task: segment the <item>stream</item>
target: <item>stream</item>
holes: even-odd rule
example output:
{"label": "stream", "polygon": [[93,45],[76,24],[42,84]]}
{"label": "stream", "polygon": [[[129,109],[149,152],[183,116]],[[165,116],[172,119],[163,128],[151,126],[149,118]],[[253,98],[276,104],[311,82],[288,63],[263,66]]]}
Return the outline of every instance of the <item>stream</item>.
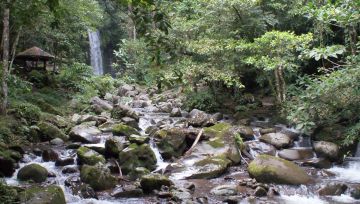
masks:
{"label": "stream", "polygon": [[[319,187],[334,182],[338,182],[346,184],[347,186],[360,185],[360,157],[348,158],[342,165],[334,165],[329,169],[325,170],[308,167],[303,167],[316,181],[314,184],[297,186],[281,185],[276,184],[272,185],[280,195],[275,197],[265,197],[257,198],[253,196],[247,191],[242,192],[241,203],[302,203],[311,204],[334,203],[360,203],[360,201],[355,199],[350,196],[349,190],[338,196],[319,196],[316,192]],[[37,156],[32,153],[26,153],[20,163],[18,168],[11,178],[6,178],[6,184],[14,186],[25,186],[29,184],[17,180],[17,173],[21,167],[33,163],[37,163],[44,167],[55,176],[48,178],[47,183],[56,184],[60,186],[64,191],[67,203],[76,204],[99,203],[99,204],[116,203],[159,203],[167,203],[158,199],[153,195],[148,195],[138,198],[114,198],[109,195],[109,192],[102,192],[98,193],[98,199],[84,199],[73,194],[71,189],[65,185],[67,179],[71,177],[78,177],[80,173],[78,172],[67,174],[62,173],[63,167],[59,167],[55,166],[55,162],[44,162],[41,156]],[[198,203],[203,203],[200,198],[206,197],[207,203],[221,203],[223,197],[214,196],[210,194],[211,189],[217,186],[227,184],[235,184],[240,180],[249,179],[245,164],[231,166],[224,174],[217,178],[209,179],[187,179],[187,176],[191,174],[194,170],[192,167],[195,161],[190,158],[185,161],[188,167],[185,171],[172,173],[168,176],[174,182],[176,186],[183,186],[189,182],[195,184],[196,188],[192,196],[197,198]],[[133,108],[140,115],[139,126],[141,130],[141,134],[146,135],[145,130],[149,127],[158,123],[162,123],[162,126],[171,127],[182,126],[181,121],[185,120],[185,117],[170,117],[168,113],[157,111],[155,105],[151,104],[144,108]],[[155,154],[157,161],[157,169],[153,172],[163,172],[171,162],[169,161],[164,161],[159,151],[153,138],[151,138],[149,143],[151,148]],[[269,124],[271,120],[267,118],[263,119],[253,118],[250,124],[254,131],[254,140],[250,142],[258,141],[261,134],[259,130],[261,126]],[[312,150],[312,140],[307,136],[301,134],[291,149],[299,149]],[[59,154],[61,158],[73,157],[76,162],[76,150],[69,149],[65,149],[66,145],[53,147]],[[113,136],[111,133],[103,133],[99,136],[100,142],[96,144],[82,144],[85,146],[105,147],[105,140]],[[289,128],[284,125],[276,124],[275,128],[286,131],[296,132],[295,129]],[[249,152],[254,158],[258,154],[256,150],[250,148]],[[79,167],[76,164],[65,167],[72,167],[76,168]],[[229,118],[225,122],[232,122]],[[278,149],[274,155],[278,155]],[[317,158],[314,152],[313,158]],[[47,143],[38,145],[49,145]],[[360,146],[357,151],[360,152]],[[360,156],[358,152],[356,156]]]}

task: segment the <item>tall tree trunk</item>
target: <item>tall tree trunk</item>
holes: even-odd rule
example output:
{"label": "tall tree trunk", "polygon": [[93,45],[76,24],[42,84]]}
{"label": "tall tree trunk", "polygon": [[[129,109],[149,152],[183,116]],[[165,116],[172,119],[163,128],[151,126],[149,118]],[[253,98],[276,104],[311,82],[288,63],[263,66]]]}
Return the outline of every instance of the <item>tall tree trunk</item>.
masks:
{"label": "tall tree trunk", "polygon": [[286,85],[285,80],[283,74],[283,68],[281,65],[278,70],[279,74],[280,84],[281,82],[281,96],[282,102],[285,102],[286,98]]}
{"label": "tall tree trunk", "polygon": [[278,69],[277,67],[274,71],[275,77],[275,81],[276,95],[277,103],[280,104],[282,103],[281,90],[281,85],[280,78],[278,70]]}
{"label": "tall tree trunk", "polygon": [[128,4],[128,18],[129,16],[128,23],[128,34],[130,39],[136,40],[137,36],[136,25],[134,21],[132,15],[133,17],[133,8],[131,4]]}
{"label": "tall tree trunk", "polygon": [[9,0],[8,0],[3,13],[4,14],[3,19],[3,34],[2,38],[3,44],[3,52],[1,80],[1,84],[0,103],[0,114],[5,115],[6,115],[7,111],[7,105],[8,91],[7,80],[8,76],[9,60],[9,19],[10,13],[9,4]]}
{"label": "tall tree trunk", "polygon": [[22,26],[21,25],[16,35],[15,40],[13,43],[12,47],[11,56],[11,61],[9,67],[9,73],[11,73],[13,65],[14,60],[16,56],[16,50],[19,40],[22,30]]}

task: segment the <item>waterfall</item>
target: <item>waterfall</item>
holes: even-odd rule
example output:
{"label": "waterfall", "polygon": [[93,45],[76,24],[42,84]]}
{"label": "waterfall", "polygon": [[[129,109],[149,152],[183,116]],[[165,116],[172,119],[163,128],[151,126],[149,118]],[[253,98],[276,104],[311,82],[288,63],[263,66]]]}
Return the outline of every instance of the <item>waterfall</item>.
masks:
{"label": "waterfall", "polygon": [[358,142],[356,151],[355,156],[356,157],[360,157],[360,142]]}
{"label": "waterfall", "polygon": [[93,68],[95,76],[96,75],[103,75],[104,71],[103,70],[103,65],[101,49],[100,35],[99,31],[90,31],[90,30],[88,31],[90,47],[91,61],[91,65]]}

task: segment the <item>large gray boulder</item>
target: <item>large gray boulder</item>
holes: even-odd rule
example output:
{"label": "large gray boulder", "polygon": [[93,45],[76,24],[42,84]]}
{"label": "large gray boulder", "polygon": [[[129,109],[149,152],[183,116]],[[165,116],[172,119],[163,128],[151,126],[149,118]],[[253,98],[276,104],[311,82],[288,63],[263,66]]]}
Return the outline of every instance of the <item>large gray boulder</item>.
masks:
{"label": "large gray boulder", "polygon": [[278,156],[284,159],[292,161],[295,160],[303,160],[310,159],[314,157],[314,152],[310,149],[298,148],[300,149],[286,149],[279,151]]}
{"label": "large gray boulder", "polygon": [[96,96],[97,97],[93,97],[90,102],[92,107],[96,110],[97,110],[97,112],[107,111],[111,111],[113,108],[113,107],[108,101],[100,99],[100,98]]}
{"label": "large gray boulder", "polygon": [[210,126],[215,124],[216,122],[211,116],[203,111],[197,109],[193,109],[189,114],[190,117],[188,121],[189,125],[196,127],[205,127]]}
{"label": "large gray boulder", "polygon": [[330,142],[322,141],[316,141],[318,142],[314,142],[313,145],[315,152],[320,156],[326,157],[327,158],[333,161],[336,161],[339,157],[339,146],[334,143]]}
{"label": "large gray boulder", "polygon": [[95,136],[97,136],[102,133],[97,127],[88,125],[89,124],[80,124],[82,125],[78,125],[72,128],[69,134],[72,141],[85,143],[86,144],[94,144],[99,142],[101,140]]}
{"label": "large gray boulder", "polygon": [[123,84],[120,88],[119,86],[118,93],[118,95],[121,96],[125,96],[127,92],[132,91],[136,90],[135,89],[135,86],[126,84],[124,86]]}
{"label": "large gray boulder", "polygon": [[292,142],[292,140],[288,135],[281,133],[269,133],[264,135],[259,138],[260,141],[273,145],[277,148],[279,149],[291,146]]}
{"label": "large gray boulder", "polygon": [[126,105],[118,104],[113,108],[113,110],[111,112],[111,117],[115,119],[119,119],[119,120],[123,118],[124,117],[129,117],[135,119],[137,121],[139,121],[139,117],[137,113],[130,107]]}
{"label": "large gray boulder", "polygon": [[286,184],[294,185],[307,184],[311,182],[312,180],[306,173],[304,170],[292,162],[279,158],[273,156],[265,155],[259,155],[250,163],[248,167],[248,171],[251,177],[256,179],[259,182],[267,183]]}
{"label": "large gray boulder", "polygon": [[245,143],[246,149],[251,149],[254,153],[255,151],[256,155],[261,154],[265,154],[275,156],[276,152],[276,148],[273,145],[258,141],[252,140],[254,141],[246,141]]}

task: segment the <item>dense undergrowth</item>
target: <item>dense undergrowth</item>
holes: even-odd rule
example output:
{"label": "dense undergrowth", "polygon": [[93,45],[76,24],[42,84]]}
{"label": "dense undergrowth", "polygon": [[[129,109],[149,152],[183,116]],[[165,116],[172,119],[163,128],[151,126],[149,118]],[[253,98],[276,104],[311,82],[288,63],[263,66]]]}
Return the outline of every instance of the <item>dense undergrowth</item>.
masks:
{"label": "dense undergrowth", "polygon": [[102,76],[94,76],[92,73],[92,68],[84,64],[76,63],[62,69],[59,74],[55,75],[49,72],[32,71],[37,74],[31,74],[26,79],[12,74],[9,85],[9,108],[8,115],[0,117],[0,141],[5,143],[20,144],[27,143],[31,138],[31,126],[37,124],[41,121],[48,120],[56,115],[58,115],[66,117],[72,113],[81,111],[89,107],[90,99],[95,96],[103,96],[107,93],[113,91],[117,81],[108,75]]}

